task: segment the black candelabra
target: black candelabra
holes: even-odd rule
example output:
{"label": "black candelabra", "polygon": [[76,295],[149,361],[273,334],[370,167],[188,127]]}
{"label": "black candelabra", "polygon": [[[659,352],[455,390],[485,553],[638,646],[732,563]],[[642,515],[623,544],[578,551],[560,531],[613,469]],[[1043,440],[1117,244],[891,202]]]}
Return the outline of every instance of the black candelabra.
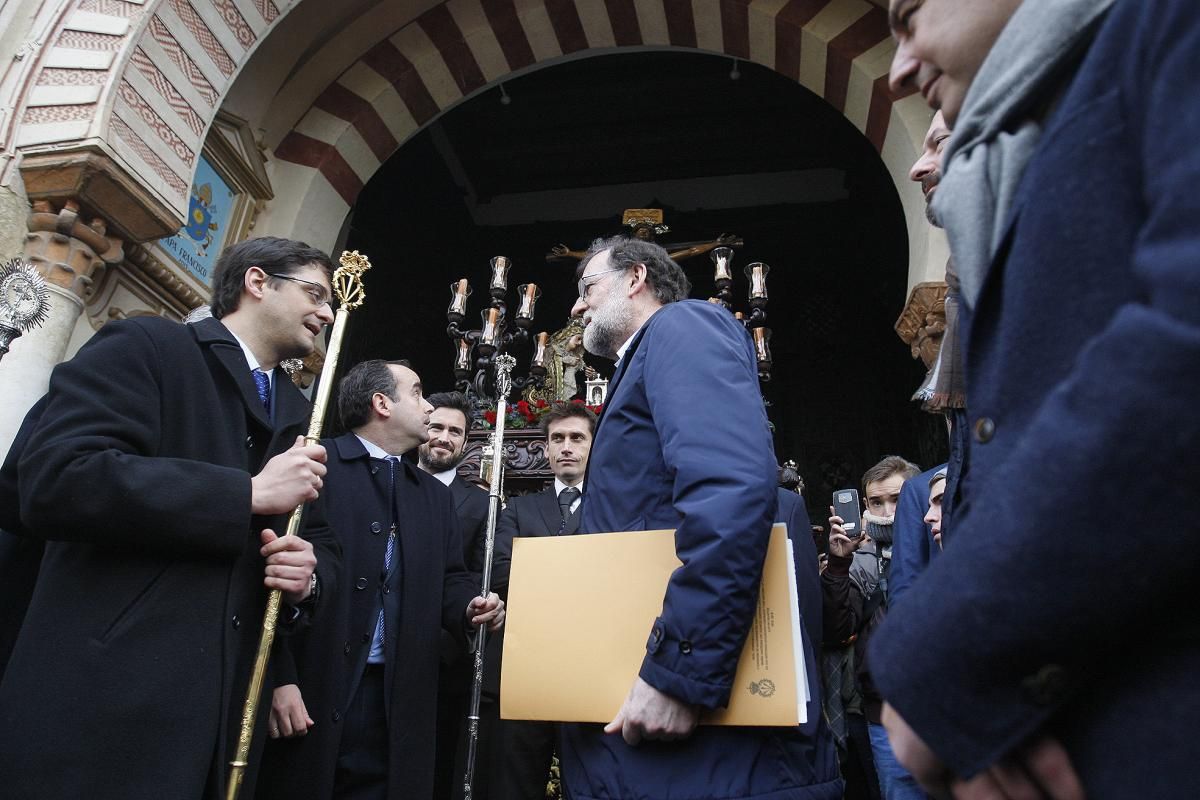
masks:
{"label": "black candelabra", "polygon": [[717,295],[709,298],[709,302],[721,305],[732,312],[737,319],[747,328],[753,339],[760,382],[768,382],[771,376],[772,358],[769,347],[771,330],[765,326],[768,297],[766,281],[770,266],[761,262],[754,262],[747,265],[744,271],[749,281],[748,305],[751,311],[747,314],[733,309],[733,276],[732,271],[733,251],[730,247],[722,246],[713,249],[709,254],[714,266],[714,283]]}
{"label": "black candelabra", "polygon": [[[465,330],[460,327],[467,313],[467,302],[472,290],[466,277],[451,284],[451,302],[447,311],[447,334],[455,346],[454,371],[458,388],[468,396],[479,414],[496,406],[496,386],[493,367],[496,358],[529,341],[537,301],[542,292],[534,282],[517,286],[518,310],[510,321],[505,298],[508,292],[508,273],[512,263],[507,257],[497,256],[490,259],[491,273],[488,291],[489,303],[481,312],[481,328]],[[541,386],[546,375],[548,354],[549,334],[541,331],[534,339],[534,350],[527,377],[512,376],[509,381],[513,390],[519,392],[531,386]]]}

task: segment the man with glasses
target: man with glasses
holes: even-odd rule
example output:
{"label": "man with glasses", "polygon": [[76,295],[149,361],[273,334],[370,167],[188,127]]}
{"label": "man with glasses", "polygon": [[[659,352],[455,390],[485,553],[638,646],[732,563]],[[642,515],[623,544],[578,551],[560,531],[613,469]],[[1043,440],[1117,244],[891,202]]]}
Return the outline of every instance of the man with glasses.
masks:
{"label": "man with glasses", "polygon": [[842,785],[831,749],[817,747],[808,728],[696,727],[701,712],[728,705],[740,653],[756,609],[763,562],[777,506],[775,457],[759,387],[753,345],[743,326],[720,306],[686,299],[690,284],[680,268],[657,244],[619,237],[595,241],[580,264],[579,299],[571,313],[584,319],[584,346],[592,353],[618,362],[591,450],[580,532],[676,529],[676,552],[681,564],[666,587],[661,614],[648,629],[646,652],[638,674],[625,676],[632,689],[609,725],[562,724],[562,775],[568,796],[602,798],[841,798]]}
{"label": "man with glasses", "polygon": [[[294,506],[317,498],[325,472],[325,448],[303,443],[310,405],[278,366],[283,359],[307,356],[331,316],[328,256],[302,242],[262,237],[226,249],[214,271],[212,317],[187,326],[152,316],[107,323],[72,360],[56,367],[47,394],[27,419],[28,434],[15,465],[22,534],[47,543],[27,615],[0,686],[0,771],[8,798],[160,798],[165,795],[211,798],[222,796],[269,589],[283,591],[282,631],[301,625],[323,589],[331,592],[339,550],[315,505],[304,537],[279,537]],[[260,713],[256,742],[265,741],[269,715]],[[253,772],[245,786],[253,794]]]}

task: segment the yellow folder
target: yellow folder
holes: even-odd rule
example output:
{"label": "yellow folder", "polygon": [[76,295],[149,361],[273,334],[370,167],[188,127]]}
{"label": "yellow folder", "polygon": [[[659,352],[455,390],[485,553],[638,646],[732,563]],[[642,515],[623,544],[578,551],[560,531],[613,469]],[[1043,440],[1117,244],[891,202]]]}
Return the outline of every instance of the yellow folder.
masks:
{"label": "yellow folder", "polygon": [[[637,676],[653,622],[659,614],[670,574],[681,565],[675,554],[673,530],[515,539],[511,566],[501,682],[501,717],[510,719],[607,723],[615,716]],[[704,715],[700,724],[772,726],[791,726],[805,722],[809,691],[804,663],[793,557],[784,524],[776,524],[771,533],[757,611],[740,658],[729,706]]]}

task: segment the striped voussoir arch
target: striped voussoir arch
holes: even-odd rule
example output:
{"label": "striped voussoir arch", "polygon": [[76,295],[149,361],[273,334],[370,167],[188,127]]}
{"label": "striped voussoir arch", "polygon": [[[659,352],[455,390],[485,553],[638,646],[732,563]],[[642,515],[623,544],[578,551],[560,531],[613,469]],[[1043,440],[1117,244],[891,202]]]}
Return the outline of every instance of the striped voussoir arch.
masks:
{"label": "striped voussoir arch", "polygon": [[[297,214],[334,214],[341,203],[343,216],[375,171],[404,141],[443,110],[510,73],[580,51],[633,47],[687,48],[723,54],[764,65],[803,85],[843,113],[883,155],[897,101],[910,94],[892,95],[887,85],[887,72],[894,50],[883,8],[863,0],[451,0],[430,9],[371,48],[324,91],[273,151],[284,182],[296,189],[316,186],[320,175],[342,203],[327,193],[319,208],[296,209]],[[886,161],[899,186],[918,149],[929,116],[919,103],[912,106],[902,127],[903,148]]]}

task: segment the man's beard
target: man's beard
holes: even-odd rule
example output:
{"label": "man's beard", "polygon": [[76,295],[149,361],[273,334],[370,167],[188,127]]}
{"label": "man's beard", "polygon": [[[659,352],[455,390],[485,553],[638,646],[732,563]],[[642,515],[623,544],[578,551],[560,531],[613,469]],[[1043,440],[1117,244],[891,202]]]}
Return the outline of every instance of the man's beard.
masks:
{"label": "man's beard", "polygon": [[432,473],[439,473],[455,467],[462,461],[465,455],[463,451],[453,454],[435,453],[427,442],[419,446],[418,454],[420,465]]}
{"label": "man's beard", "polygon": [[583,341],[585,349],[592,354],[607,358],[616,358],[617,348],[623,344],[632,325],[633,314],[630,304],[625,298],[614,298],[591,315],[583,333]]}
{"label": "man's beard", "polygon": [[933,194],[931,193],[939,184],[942,176],[940,170],[936,170],[924,176],[921,181],[926,203],[925,212],[928,222],[936,227],[943,227],[937,218],[932,206]]}

